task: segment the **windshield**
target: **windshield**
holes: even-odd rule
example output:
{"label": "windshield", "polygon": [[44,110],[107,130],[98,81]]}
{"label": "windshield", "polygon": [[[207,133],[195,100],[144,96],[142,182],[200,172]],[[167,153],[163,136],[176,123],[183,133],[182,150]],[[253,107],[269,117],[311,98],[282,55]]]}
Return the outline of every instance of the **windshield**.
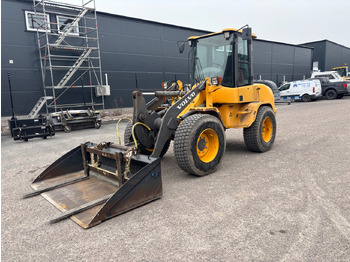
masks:
{"label": "windshield", "polygon": [[233,82],[233,74],[232,41],[233,37],[232,34],[228,40],[225,39],[223,34],[216,35],[199,39],[194,49],[194,53],[193,82],[197,83],[203,80],[207,77],[211,78],[214,77],[221,77],[224,84],[224,80]]}
{"label": "windshield", "polygon": [[336,70],[338,71],[336,72],[338,72],[341,77],[342,75],[342,77],[347,75],[347,68],[340,68]]}

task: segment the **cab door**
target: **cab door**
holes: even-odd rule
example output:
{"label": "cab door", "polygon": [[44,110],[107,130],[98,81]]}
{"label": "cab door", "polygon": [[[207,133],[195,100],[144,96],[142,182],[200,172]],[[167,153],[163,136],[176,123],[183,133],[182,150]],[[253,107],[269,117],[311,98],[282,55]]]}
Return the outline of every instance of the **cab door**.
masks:
{"label": "cab door", "polygon": [[288,83],[284,85],[279,88],[280,94],[280,96],[289,96],[290,90],[289,90],[291,85],[292,84]]}

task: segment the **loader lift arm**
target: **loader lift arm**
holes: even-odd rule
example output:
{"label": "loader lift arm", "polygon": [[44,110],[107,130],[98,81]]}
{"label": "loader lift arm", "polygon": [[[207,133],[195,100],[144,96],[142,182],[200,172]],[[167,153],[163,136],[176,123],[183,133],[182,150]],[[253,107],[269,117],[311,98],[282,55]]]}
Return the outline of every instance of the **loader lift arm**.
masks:
{"label": "loader lift arm", "polygon": [[[198,98],[199,93],[204,89],[206,85],[205,81],[203,81],[195,86],[191,91],[187,93],[183,96],[168,109],[164,115],[162,119],[158,113],[154,111],[150,114],[148,112],[150,107],[154,105],[153,103],[146,105],[142,92],[136,90],[133,94],[134,104],[134,116],[133,116],[136,121],[141,121],[147,125],[152,129],[158,129],[155,144],[151,157],[160,157],[163,149],[168,140],[171,139],[178,126],[180,122],[179,115],[183,114],[187,107],[194,99]],[[136,131],[137,137],[144,137],[147,135],[141,131],[146,129],[144,129]],[[160,97],[167,96],[171,96],[173,91],[165,91]],[[174,91],[179,93],[180,91]]]}

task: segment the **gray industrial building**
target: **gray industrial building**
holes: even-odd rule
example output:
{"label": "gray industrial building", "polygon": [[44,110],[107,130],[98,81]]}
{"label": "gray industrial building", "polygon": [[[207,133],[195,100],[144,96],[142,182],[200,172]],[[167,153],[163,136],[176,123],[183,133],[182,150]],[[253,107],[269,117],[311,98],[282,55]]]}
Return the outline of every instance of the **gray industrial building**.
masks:
{"label": "gray industrial building", "polygon": [[328,71],[335,67],[338,67],[346,65],[350,65],[350,48],[336,43],[328,40],[322,40],[320,41],[310,42],[302,45],[307,46],[314,48],[313,61],[317,64],[320,71]]}
{"label": "gray industrial building", "polygon": [[[186,40],[189,36],[206,34],[211,32],[154,22],[101,12],[97,12],[100,57],[102,75],[108,74],[110,89],[110,96],[105,96],[104,103],[105,108],[132,107],[131,92],[137,88],[150,90],[161,89],[161,82],[176,79],[189,82],[188,46],[183,54],[179,54],[176,42]],[[2,0],[2,39],[1,70],[2,78],[1,82],[2,116],[7,116],[11,114],[7,73],[10,72],[15,112],[19,115],[28,114],[40,97],[44,95],[37,36],[35,31],[28,30],[26,23],[26,13],[33,11],[33,0]],[[312,44],[294,45],[257,39],[253,43],[254,76],[269,79],[279,84],[283,78],[287,81],[308,77],[312,67],[313,55],[319,54],[318,49],[314,53]],[[89,100],[89,90],[71,89],[65,96],[62,103],[71,103]],[[328,56],[338,56],[341,51],[341,61],[349,61],[349,48],[344,47],[331,51],[329,46],[334,47],[327,42],[326,46],[328,46],[326,70],[333,59]],[[49,19],[52,23],[58,20],[58,16],[51,15]]]}

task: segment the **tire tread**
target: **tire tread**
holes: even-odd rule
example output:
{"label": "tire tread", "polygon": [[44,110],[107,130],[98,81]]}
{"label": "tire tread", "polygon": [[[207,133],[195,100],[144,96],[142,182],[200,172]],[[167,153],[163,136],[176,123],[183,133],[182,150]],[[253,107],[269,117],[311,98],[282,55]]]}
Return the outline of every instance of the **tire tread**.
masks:
{"label": "tire tread", "polygon": [[[256,119],[250,127],[246,128],[245,127],[243,131],[244,141],[246,146],[250,151],[257,152],[264,152],[269,150],[273,143],[275,137],[273,137],[271,142],[270,147],[266,148],[263,146],[259,140],[261,135],[259,131],[261,122],[260,123],[261,119],[265,113],[272,110],[271,108],[267,106],[262,106],[264,107],[260,107],[257,114]],[[274,127],[274,132],[276,132],[276,124]]]}
{"label": "tire tread", "polygon": [[[219,165],[225,152],[226,142],[224,129],[221,122],[217,117],[206,114],[195,114],[189,116],[182,121],[175,133],[174,144],[174,154],[177,162],[180,168],[186,172],[198,176],[204,176],[209,174],[215,171]],[[195,165],[192,153],[191,143],[190,139],[195,139],[191,137],[192,130],[198,128],[204,123],[208,123],[205,121],[211,122],[215,122],[221,126],[222,130],[223,138],[223,142],[221,150],[219,148],[219,160],[217,164],[213,168],[206,170],[201,170]]]}

